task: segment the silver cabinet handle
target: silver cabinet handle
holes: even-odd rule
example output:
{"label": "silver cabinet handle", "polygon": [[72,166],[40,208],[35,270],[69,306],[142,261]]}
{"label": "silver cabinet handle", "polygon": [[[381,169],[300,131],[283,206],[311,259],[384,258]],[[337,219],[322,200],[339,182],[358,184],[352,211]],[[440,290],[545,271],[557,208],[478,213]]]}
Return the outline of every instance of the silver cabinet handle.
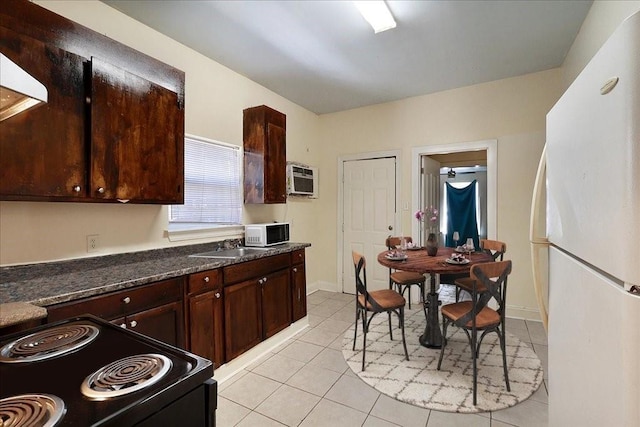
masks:
{"label": "silver cabinet handle", "polygon": [[263,279],[263,283],[266,283],[267,281],[267,277],[264,277]]}
{"label": "silver cabinet handle", "polygon": [[81,190],[81,186],[79,185],[74,185],[72,189],[75,193],[79,193]]}
{"label": "silver cabinet handle", "polygon": [[137,325],[137,321],[134,320],[130,322],[130,326],[131,328],[135,328]]}
{"label": "silver cabinet handle", "polygon": [[221,297],[221,293],[220,292],[216,292],[215,295],[215,297],[219,299]]}
{"label": "silver cabinet handle", "polygon": [[205,276],[203,280],[204,280],[205,283],[208,283],[210,280],[208,276]]}
{"label": "silver cabinet handle", "polygon": [[98,187],[97,192],[100,194],[104,194],[105,190],[103,187]]}
{"label": "silver cabinet handle", "polygon": [[297,268],[293,268],[293,271],[294,273],[298,271]]}
{"label": "silver cabinet handle", "polygon": [[264,280],[263,279],[259,279],[258,282],[259,284],[263,284],[264,282]]}
{"label": "silver cabinet handle", "polygon": [[127,327],[125,323],[123,323],[118,326],[122,327],[120,328],[127,329]]}
{"label": "silver cabinet handle", "polygon": [[125,304],[129,304],[131,301],[130,297],[126,296],[128,297],[123,298],[122,300]]}

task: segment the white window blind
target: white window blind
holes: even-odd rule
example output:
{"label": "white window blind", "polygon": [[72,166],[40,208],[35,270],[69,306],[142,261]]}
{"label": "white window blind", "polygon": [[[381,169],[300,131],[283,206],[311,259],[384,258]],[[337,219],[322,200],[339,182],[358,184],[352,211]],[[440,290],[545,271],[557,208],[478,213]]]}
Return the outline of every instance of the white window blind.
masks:
{"label": "white window blind", "polygon": [[185,172],[184,205],[170,205],[170,222],[177,223],[213,223],[223,225],[240,224],[242,212],[242,187],[240,174],[241,160],[240,148],[213,141],[190,136],[185,138],[184,168]]}

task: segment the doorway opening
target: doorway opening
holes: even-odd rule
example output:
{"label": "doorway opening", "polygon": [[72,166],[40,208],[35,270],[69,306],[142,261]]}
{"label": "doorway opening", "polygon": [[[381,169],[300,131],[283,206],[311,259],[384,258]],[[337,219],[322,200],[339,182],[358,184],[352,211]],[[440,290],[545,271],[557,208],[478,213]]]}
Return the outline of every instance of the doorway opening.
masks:
{"label": "doorway opening", "polygon": [[[476,180],[477,198],[477,212],[478,234],[481,238],[495,239],[497,234],[497,207],[496,203],[497,185],[497,140],[484,140],[480,141],[433,146],[416,147],[412,151],[412,207],[414,212],[426,206],[437,206],[441,212],[439,226],[442,236],[455,230],[448,230],[449,225],[446,216],[446,201],[445,182],[449,182],[454,186],[460,187]],[[412,234],[423,239],[419,221],[412,221]],[[440,238],[440,244],[444,245],[444,238]]]}

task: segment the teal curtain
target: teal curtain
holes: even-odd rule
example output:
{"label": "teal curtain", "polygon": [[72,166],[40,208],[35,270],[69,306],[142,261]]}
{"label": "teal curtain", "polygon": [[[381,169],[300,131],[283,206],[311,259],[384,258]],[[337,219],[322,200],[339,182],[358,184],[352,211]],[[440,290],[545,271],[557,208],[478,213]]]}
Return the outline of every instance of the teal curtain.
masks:
{"label": "teal curtain", "polygon": [[467,186],[463,188],[455,188],[447,182],[446,185],[447,207],[447,224],[446,246],[452,247],[456,245],[453,239],[453,232],[458,230],[460,237],[458,245],[464,244],[469,237],[473,239],[476,250],[479,250],[479,237],[476,216],[476,179]]}

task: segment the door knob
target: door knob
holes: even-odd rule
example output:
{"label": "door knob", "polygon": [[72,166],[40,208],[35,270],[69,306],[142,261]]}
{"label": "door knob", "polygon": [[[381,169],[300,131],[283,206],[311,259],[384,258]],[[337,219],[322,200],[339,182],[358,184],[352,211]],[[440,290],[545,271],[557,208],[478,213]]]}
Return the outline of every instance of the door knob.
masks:
{"label": "door knob", "polygon": [[389,225],[388,228],[388,230],[391,230],[389,231],[393,230],[393,226]]}

